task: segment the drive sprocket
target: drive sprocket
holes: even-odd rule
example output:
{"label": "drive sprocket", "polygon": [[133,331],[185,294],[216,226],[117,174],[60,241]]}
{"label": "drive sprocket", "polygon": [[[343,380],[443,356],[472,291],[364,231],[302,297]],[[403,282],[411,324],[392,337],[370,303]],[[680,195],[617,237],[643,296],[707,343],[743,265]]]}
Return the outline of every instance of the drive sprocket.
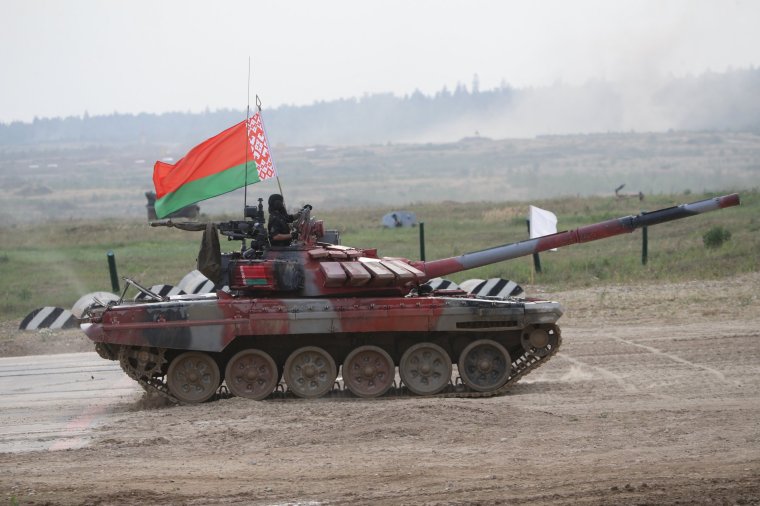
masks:
{"label": "drive sprocket", "polygon": [[121,367],[127,375],[133,379],[138,380],[145,379],[149,380],[155,376],[164,376],[164,366],[167,362],[165,355],[166,349],[153,347],[139,346],[121,346],[119,350],[119,360]]}

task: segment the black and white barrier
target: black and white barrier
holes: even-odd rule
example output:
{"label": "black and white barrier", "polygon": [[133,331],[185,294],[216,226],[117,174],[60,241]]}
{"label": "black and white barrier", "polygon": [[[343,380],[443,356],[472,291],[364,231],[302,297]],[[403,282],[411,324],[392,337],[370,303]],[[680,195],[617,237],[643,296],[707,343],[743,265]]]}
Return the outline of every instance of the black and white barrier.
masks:
{"label": "black and white barrier", "polygon": [[35,330],[44,328],[57,329],[76,328],[79,324],[78,319],[69,311],[65,309],[57,307],[43,307],[34,310],[23,319],[19,326],[19,330]]}
{"label": "black and white barrier", "polygon": [[473,278],[475,279],[469,279],[459,284],[460,289],[468,293],[472,293],[475,287],[485,281],[482,279]]}
{"label": "black and white barrier", "polygon": [[84,317],[87,310],[93,307],[100,306],[100,303],[106,304],[109,302],[114,302],[119,300],[119,296],[109,292],[99,291],[97,292],[92,292],[82,296],[72,307],[71,311],[74,315],[76,317],[80,319]]}
{"label": "black and white barrier", "polygon": [[[466,291],[473,294],[480,296],[499,297],[503,298],[510,297],[523,297],[525,293],[521,286],[513,281],[501,278],[491,278],[487,280],[471,280],[480,282],[471,284],[475,286]],[[471,279],[462,283],[463,288]]]}
{"label": "black and white barrier", "polygon": [[459,285],[458,285],[452,281],[442,278],[433,278],[424,284],[430,286],[434,290],[455,290],[460,289]]}
{"label": "black and white barrier", "polygon": [[[159,284],[151,287],[148,289],[152,292],[163,297],[167,297],[175,295],[184,295],[187,293],[177,287],[171,285]],[[140,292],[135,296],[134,301],[149,301],[153,299],[142,292]]]}
{"label": "black and white barrier", "polygon": [[185,276],[183,278],[176,286],[188,294],[202,294],[214,291],[214,283],[205,276],[199,270],[193,270]]}

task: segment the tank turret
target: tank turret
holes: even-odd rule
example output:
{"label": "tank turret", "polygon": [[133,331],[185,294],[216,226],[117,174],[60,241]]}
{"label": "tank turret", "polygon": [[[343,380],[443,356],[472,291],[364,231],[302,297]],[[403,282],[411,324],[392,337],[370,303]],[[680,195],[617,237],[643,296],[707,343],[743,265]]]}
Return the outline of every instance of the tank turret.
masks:
{"label": "tank turret", "polygon": [[[325,297],[369,294],[378,295],[405,295],[420,285],[431,279],[556,248],[603,239],[633,231],[644,226],[651,226],[739,204],[739,195],[733,194],[697,202],[610,220],[538,238],[511,243],[450,258],[428,261],[412,261],[401,258],[378,257],[376,250],[335,245],[319,242],[325,232],[322,222],[310,218],[311,207],[307,206],[299,212],[294,228],[297,232],[297,239],[289,247],[268,247],[263,239],[266,233],[258,223],[250,225],[245,222],[232,222],[217,224],[222,234],[234,239],[251,240],[250,248],[244,243],[240,253],[225,254],[223,262],[227,267],[227,277],[217,280],[220,287],[229,286],[233,291],[264,296],[288,295],[292,296]],[[155,224],[172,226],[171,222]],[[205,229],[204,224],[194,228]],[[176,225],[186,228],[191,225]],[[263,211],[259,220],[263,222]]]}
{"label": "tank turret", "polygon": [[[83,328],[103,358],[118,360],[126,373],[144,386],[176,402],[193,403],[213,399],[223,381],[232,394],[258,400],[270,396],[282,381],[282,390],[295,397],[319,397],[335,390],[336,385],[360,397],[378,397],[392,390],[419,395],[478,396],[497,395],[555,354],[562,342],[557,322],[563,312],[558,302],[527,299],[478,297],[462,292],[427,292],[420,287],[430,279],[555,248],[607,238],[637,229],[740,204],[739,195],[734,194],[611,220],[563,232],[428,262],[378,256],[376,249],[347,247],[323,242],[324,224],[312,218],[310,205],[302,208],[294,225],[294,241],[290,246],[270,247],[266,235],[262,204],[246,210],[245,220],[211,224],[162,222],[158,225],[205,231],[198,266],[216,285],[216,293],[163,297],[128,279],[130,284],[148,295],[147,301],[113,303],[92,310]],[[221,254],[217,233],[242,242],[239,251]],[[336,382],[341,367],[342,383]]]}

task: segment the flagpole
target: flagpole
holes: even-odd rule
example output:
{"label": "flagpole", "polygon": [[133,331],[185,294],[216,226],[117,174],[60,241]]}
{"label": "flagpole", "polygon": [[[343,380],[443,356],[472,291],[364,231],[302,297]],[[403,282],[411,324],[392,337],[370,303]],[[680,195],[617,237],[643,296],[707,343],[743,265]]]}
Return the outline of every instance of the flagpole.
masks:
{"label": "flagpole", "polygon": [[251,59],[249,55],[248,64],[248,73],[247,96],[246,121],[245,154],[244,198],[244,216],[245,214],[245,209],[247,206],[247,193],[248,157],[248,153],[250,149],[249,144],[250,143],[248,135],[250,112],[250,94],[251,72]]}

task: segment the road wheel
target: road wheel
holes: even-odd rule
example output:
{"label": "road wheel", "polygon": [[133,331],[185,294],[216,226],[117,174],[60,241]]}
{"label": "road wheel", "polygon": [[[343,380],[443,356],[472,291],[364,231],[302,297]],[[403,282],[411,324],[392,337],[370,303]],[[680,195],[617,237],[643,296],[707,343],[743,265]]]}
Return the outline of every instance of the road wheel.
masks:
{"label": "road wheel", "polygon": [[182,403],[199,403],[209,400],[215,393],[221,383],[221,377],[219,368],[215,360],[208,353],[198,352],[184,352],[171,361],[167,375],[167,382],[170,393]]}
{"label": "road wheel", "polygon": [[471,343],[461,352],[458,363],[458,370],[464,384],[479,392],[488,392],[496,390],[505,384],[511,373],[511,361],[508,351],[500,344],[492,340],[482,339]]}
{"label": "road wheel", "polygon": [[419,343],[409,348],[402,356],[399,365],[399,372],[402,380],[409,390],[418,395],[432,395],[440,392],[450,383],[452,368],[451,359],[444,349],[434,343]]}
{"label": "road wheel", "polygon": [[337,377],[337,368],[333,357],[323,349],[318,347],[304,347],[294,351],[287,359],[284,368],[284,378],[289,390],[299,397],[308,398],[314,398],[322,396],[331,390]]}
{"label": "road wheel", "polygon": [[262,400],[273,392],[279,381],[279,375],[277,365],[268,353],[260,350],[248,349],[239,352],[230,359],[225,370],[225,381],[231,393],[236,396],[257,400]]}
{"label": "road wheel", "polygon": [[392,359],[389,354],[379,347],[369,345],[357,347],[345,359],[342,368],[342,374],[344,383],[351,392],[360,397],[368,398],[381,396],[391,387],[395,378],[395,367]]}

